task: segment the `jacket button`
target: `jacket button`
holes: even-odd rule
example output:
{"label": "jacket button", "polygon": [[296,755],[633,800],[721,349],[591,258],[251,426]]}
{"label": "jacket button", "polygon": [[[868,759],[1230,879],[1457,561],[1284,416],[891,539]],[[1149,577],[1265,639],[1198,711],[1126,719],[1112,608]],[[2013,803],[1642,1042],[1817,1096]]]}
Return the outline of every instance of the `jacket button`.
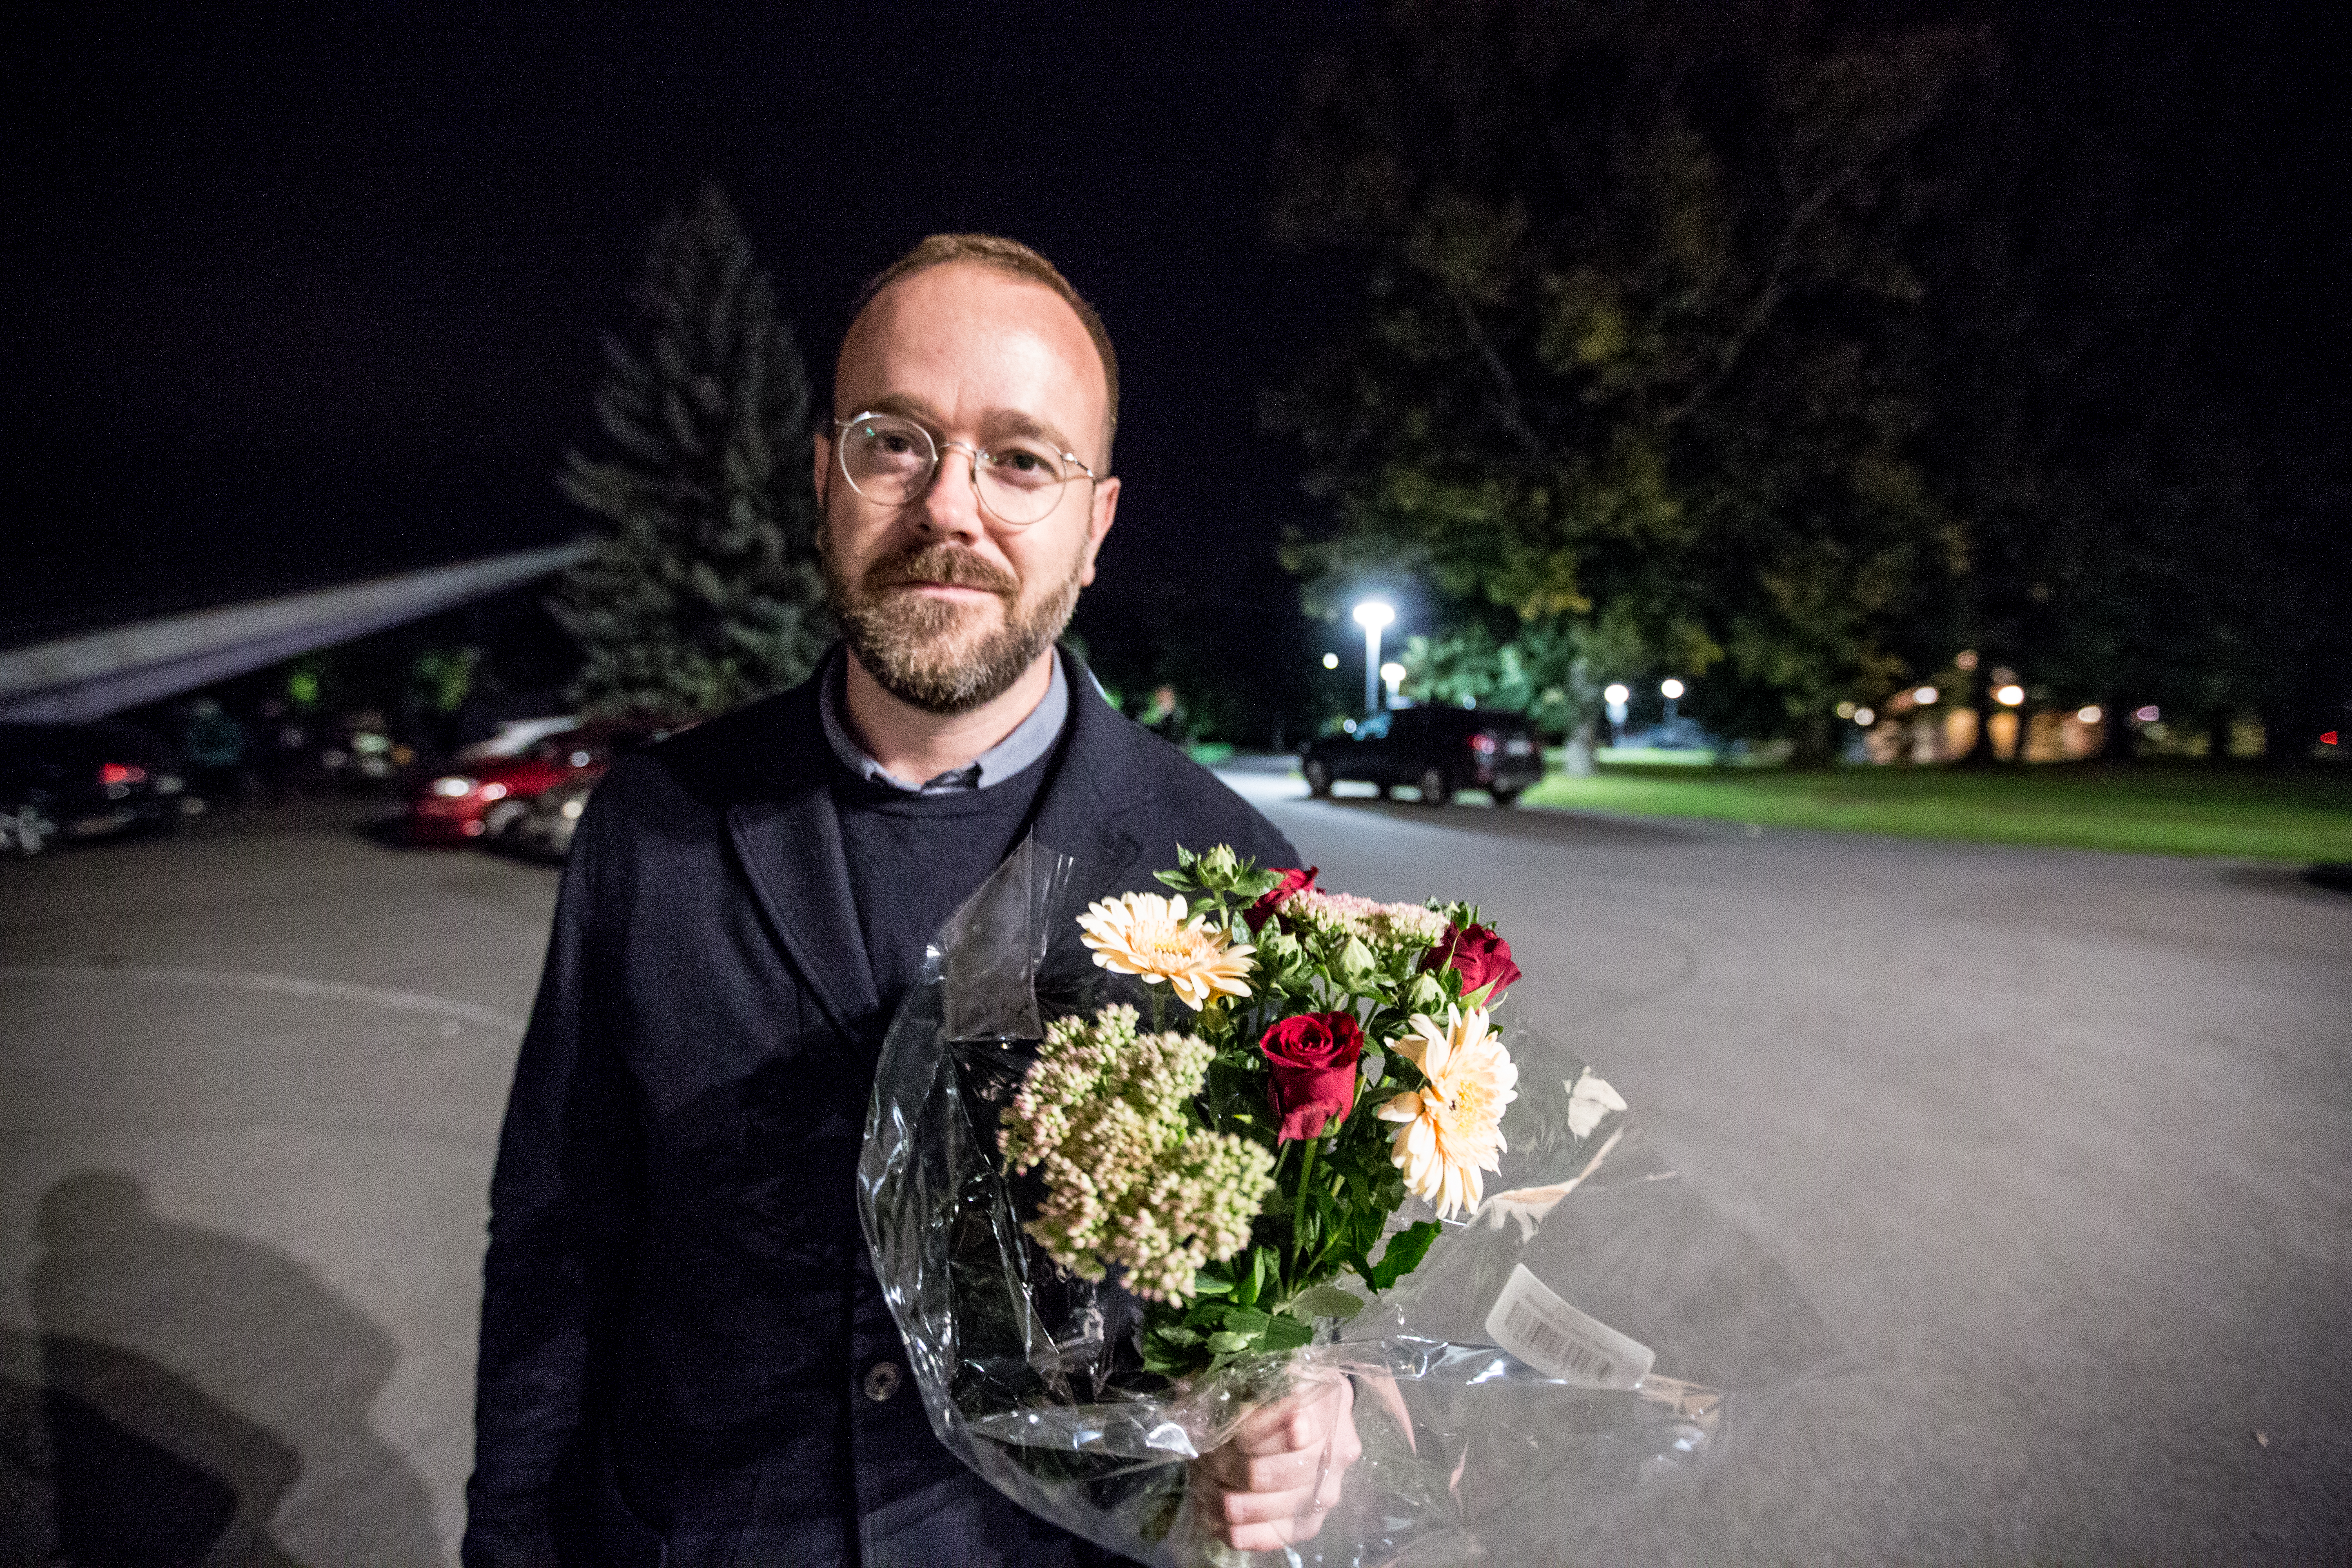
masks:
{"label": "jacket button", "polygon": [[890,1400],[898,1389],[901,1380],[901,1372],[897,1363],[889,1361],[877,1363],[868,1372],[863,1381],[863,1391],[868,1399],[878,1404]]}

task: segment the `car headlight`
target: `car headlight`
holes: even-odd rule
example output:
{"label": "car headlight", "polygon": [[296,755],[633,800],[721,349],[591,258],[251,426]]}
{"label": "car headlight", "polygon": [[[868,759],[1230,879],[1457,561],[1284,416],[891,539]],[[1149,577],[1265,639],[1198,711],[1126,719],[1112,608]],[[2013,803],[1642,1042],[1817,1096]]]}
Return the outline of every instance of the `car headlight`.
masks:
{"label": "car headlight", "polygon": [[435,780],[429,787],[432,794],[446,798],[460,798],[472,793],[477,787],[477,780],[461,775],[448,775]]}

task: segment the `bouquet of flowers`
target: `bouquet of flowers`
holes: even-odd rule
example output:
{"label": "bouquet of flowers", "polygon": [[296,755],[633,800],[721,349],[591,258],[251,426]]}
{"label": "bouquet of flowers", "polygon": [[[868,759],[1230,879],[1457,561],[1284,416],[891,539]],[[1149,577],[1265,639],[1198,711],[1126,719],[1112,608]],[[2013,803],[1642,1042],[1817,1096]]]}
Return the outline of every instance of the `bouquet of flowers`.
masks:
{"label": "bouquet of flowers", "polygon": [[[1034,844],[1023,847],[943,931],[884,1048],[858,1179],[866,1236],[936,1433],[974,1468],[1030,1510],[1131,1557],[1174,1564],[1215,1557],[1189,1515],[1185,1462],[1216,1450],[1252,1412],[1316,1383],[1351,1378],[1362,1459],[1345,1478],[1343,1501],[1287,1560],[1352,1564],[1478,1555],[1521,1527],[1556,1532],[1566,1509],[1604,1507],[1685,1468],[1710,1445],[1728,1381],[1783,1378],[1824,1359],[1825,1340],[1754,1246],[1691,1203],[1626,1125],[1626,1102],[1583,1064],[1497,1017],[1520,973],[1505,940],[1466,902],[1382,903],[1317,888],[1314,869],[1260,868],[1217,847],[1159,873],[1169,890],[1096,901],[1075,921],[1087,970],[1048,964],[1067,861]],[[1742,1326],[1748,1303],[1784,1306],[1767,1334]]]}

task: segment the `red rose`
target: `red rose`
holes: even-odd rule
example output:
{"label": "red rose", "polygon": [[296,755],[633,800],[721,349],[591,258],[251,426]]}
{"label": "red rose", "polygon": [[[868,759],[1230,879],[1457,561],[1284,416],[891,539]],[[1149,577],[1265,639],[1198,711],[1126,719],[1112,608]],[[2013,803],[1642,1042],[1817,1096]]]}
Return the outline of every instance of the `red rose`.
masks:
{"label": "red rose", "polygon": [[1294,868],[1281,869],[1281,880],[1276,887],[1260,897],[1244,916],[1253,933],[1259,931],[1285,901],[1297,893],[1311,886],[1319,868]]}
{"label": "red rose", "polygon": [[1460,974],[1465,996],[1492,984],[1493,989],[1485,1001],[1490,1006],[1508,986],[1522,978],[1522,973],[1513,961],[1507,943],[1488,927],[1474,924],[1465,929],[1449,924],[1440,942],[1424,955],[1417,968],[1426,973],[1451,967]]}
{"label": "red rose", "polygon": [[1360,1026],[1351,1013],[1332,1012],[1296,1016],[1274,1025],[1261,1039],[1261,1049],[1272,1068],[1271,1105],[1279,1121],[1278,1141],[1314,1138],[1349,1114],[1353,1103],[1363,1040]]}

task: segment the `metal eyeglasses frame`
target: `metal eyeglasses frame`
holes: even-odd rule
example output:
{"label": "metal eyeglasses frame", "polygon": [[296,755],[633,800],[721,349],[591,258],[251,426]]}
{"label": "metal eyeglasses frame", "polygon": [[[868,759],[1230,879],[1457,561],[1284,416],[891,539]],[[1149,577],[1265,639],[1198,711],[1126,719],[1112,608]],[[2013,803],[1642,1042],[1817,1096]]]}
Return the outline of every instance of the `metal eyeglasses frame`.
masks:
{"label": "metal eyeglasses frame", "polygon": [[[936,482],[949,449],[965,449],[973,465],[975,500],[1000,526],[1019,531],[1045,520],[1061,502],[1058,495],[1037,517],[1024,521],[1010,520],[990,504],[979,482],[982,463],[994,467],[998,459],[985,448],[962,441],[943,439],[921,422],[904,415],[868,410],[845,419],[835,419],[835,465],[855,493],[878,505],[911,505],[924,498]],[[891,502],[866,494],[849,470],[846,441],[841,437],[850,426],[866,419],[888,419],[919,430],[932,451],[927,478],[901,501]],[[1050,447],[1059,458],[1076,466],[1080,472],[1059,479],[1053,487],[1059,490],[1082,477],[1094,486],[1100,482],[1093,468],[1075,453]]]}

